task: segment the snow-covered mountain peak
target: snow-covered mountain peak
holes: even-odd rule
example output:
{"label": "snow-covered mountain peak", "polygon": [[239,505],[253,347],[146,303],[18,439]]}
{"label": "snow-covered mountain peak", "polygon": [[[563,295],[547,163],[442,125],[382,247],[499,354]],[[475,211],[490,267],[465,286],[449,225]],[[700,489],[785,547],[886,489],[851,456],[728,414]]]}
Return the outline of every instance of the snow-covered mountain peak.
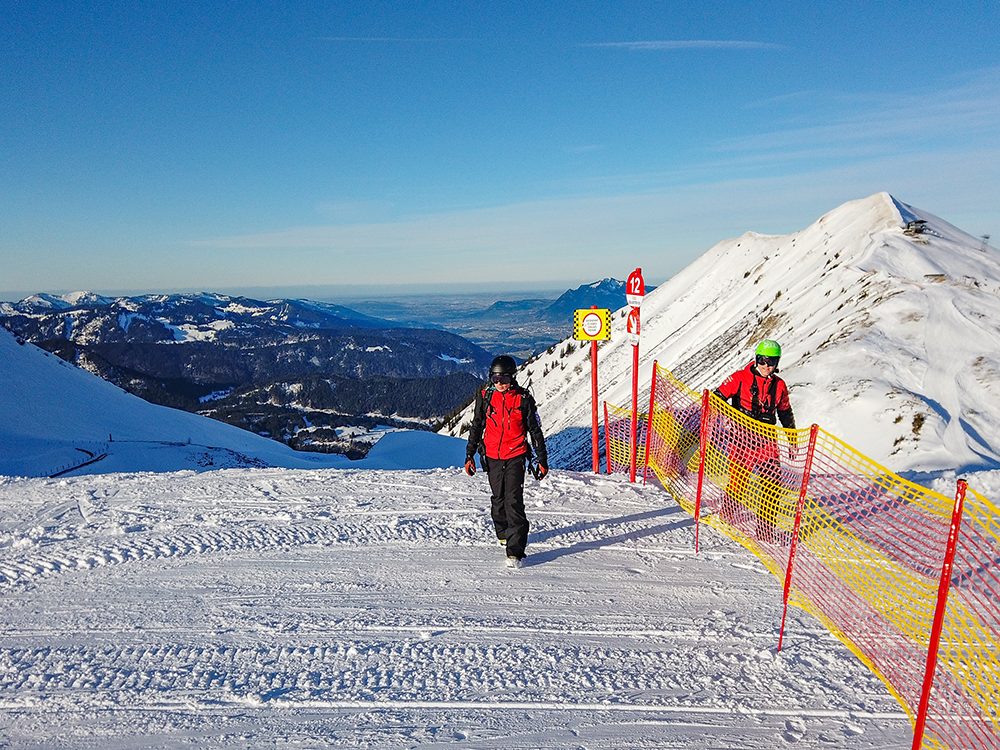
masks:
{"label": "snow-covered mountain peak", "polygon": [[61,295],[42,293],[32,295],[22,300],[21,305],[40,310],[63,310],[72,308],[82,305],[104,305],[111,304],[112,300],[89,291],[77,291]]}
{"label": "snow-covered mountain peak", "polygon": [[[715,388],[729,373],[751,361],[755,344],[763,338],[775,338],[783,345],[782,375],[788,383],[799,426],[816,423],[895,471],[998,466],[1000,456],[1000,366],[1000,283],[1000,259],[992,248],[982,251],[980,241],[933,215],[880,193],[836,207],[802,231],[782,236],[749,233],[717,244],[677,275],[645,297],[641,311],[640,376],[642,409],[648,408],[648,390],[654,359],[695,389]],[[553,443],[553,457],[577,467],[589,466],[590,388],[589,346],[566,340],[524,367],[520,380],[531,384]],[[631,403],[632,348],[625,335],[625,308],[613,315],[612,340],[601,345],[599,356],[600,399],[624,407]]]}

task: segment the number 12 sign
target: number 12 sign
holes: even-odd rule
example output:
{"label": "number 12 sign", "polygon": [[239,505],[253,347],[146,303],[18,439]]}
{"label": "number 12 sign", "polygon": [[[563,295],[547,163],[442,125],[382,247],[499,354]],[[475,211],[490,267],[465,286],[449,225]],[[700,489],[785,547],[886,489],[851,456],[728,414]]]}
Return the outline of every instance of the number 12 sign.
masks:
{"label": "number 12 sign", "polygon": [[639,308],[645,294],[645,286],[641,271],[641,268],[637,268],[629,276],[626,283],[626,295],[628,304],[634,308]]}

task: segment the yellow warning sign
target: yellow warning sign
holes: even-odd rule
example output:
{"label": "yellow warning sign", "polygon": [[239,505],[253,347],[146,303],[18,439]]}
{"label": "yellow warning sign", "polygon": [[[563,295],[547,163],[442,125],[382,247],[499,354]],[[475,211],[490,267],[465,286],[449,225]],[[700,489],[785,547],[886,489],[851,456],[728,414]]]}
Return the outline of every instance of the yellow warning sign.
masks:
{"label": "yellow warning sign", "polygon": [[583,341],[606,340],[610,338],[610,311],[606,309],[576,309],[574,315],[574,330],[573,339]]}

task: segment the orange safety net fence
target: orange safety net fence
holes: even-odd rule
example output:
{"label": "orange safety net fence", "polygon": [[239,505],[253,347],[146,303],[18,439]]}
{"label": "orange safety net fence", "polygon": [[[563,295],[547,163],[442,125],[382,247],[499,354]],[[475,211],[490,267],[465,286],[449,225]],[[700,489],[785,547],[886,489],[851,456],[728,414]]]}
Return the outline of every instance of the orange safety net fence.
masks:
{"label": "orange safety net fence", "polygon": [[[605,449],[607,473],[630,473],[632,457],[631,410],[626,410],[605,402]],[[645,454],[647,415],[639,412],[636,419],[637,439],[636,437],[637,450],[636,461],[637,469],[641,471],[645,461]]]}
{"label": "orange safety net fence", "polygon": [[790,430],[757,422],[710,393],[698,394],[657,365],[654,370],[647,434],[649,468],[697,522],[703,521],[748,547],[784,585],[784,600],[814,614],[882,680],[915,722],[922,747],[961,749],[1000,747],[1000,512],[971,489],[964,511],[956,515],[962,503],[899,477],[821,429]]}

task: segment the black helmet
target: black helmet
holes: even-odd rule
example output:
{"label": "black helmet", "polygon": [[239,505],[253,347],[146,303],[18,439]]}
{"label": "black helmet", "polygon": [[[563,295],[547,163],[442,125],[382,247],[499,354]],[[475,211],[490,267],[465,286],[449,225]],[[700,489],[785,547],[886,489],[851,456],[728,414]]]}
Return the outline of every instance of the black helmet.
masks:
{"label": "black helmet", "polygon": [[517,365],[514,359],[507,355],[500,355],[493,360],[490,367],[490,374],[500,374],[504,373],[514,375],[517,370]]}

